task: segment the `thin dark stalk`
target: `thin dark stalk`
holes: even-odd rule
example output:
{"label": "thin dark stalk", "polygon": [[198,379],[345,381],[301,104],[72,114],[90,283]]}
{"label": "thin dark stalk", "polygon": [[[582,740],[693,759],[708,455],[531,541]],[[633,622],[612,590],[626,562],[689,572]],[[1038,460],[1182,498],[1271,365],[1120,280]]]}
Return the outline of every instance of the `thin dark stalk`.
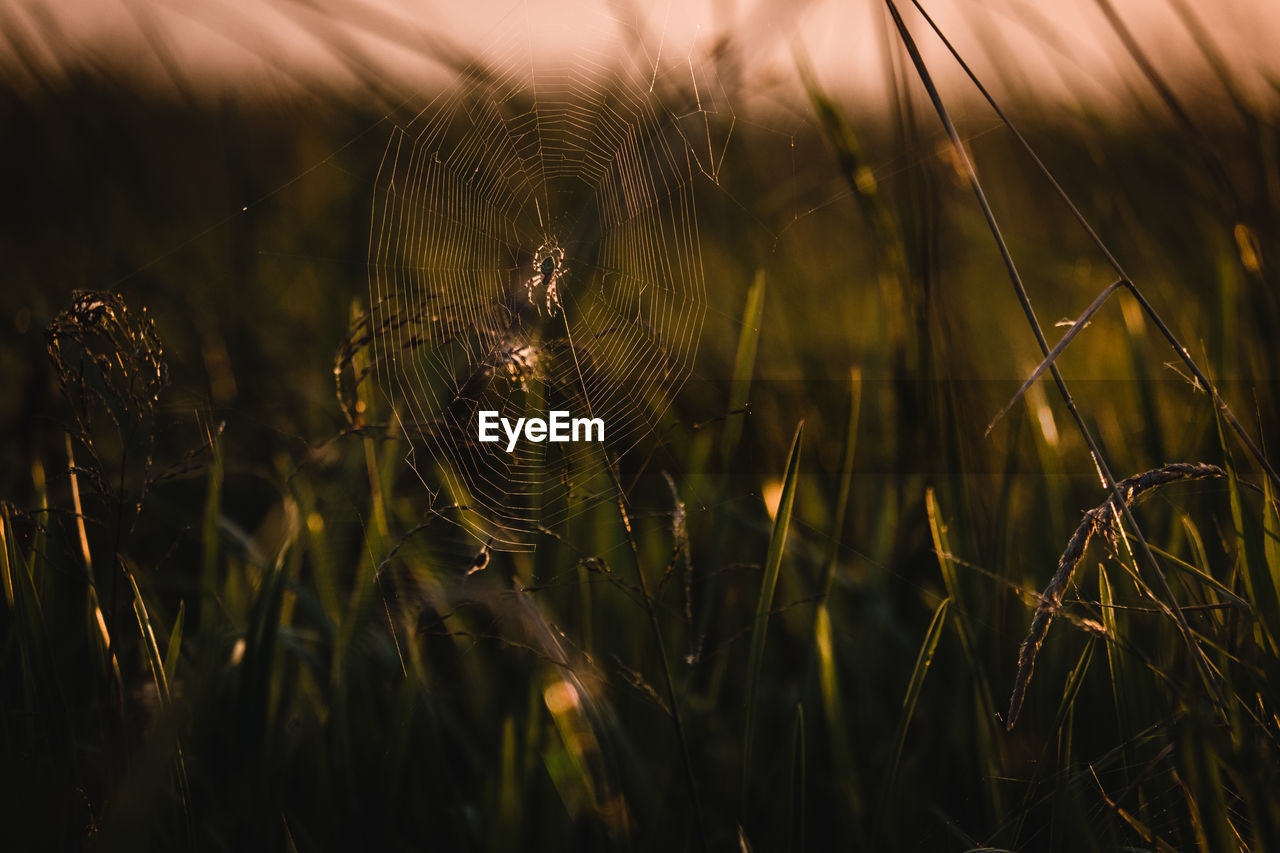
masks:
{"label": "thin dark stalk", "polygon": [[649,594],[629,516],[625,503],[625,497],[618,472],[610,460],[606,459],[606,465],[616,492],[618,509],[625,532],[637,580],[659,656],[676,736],[681,754],[683,767],[692,807],[695,829],[700,849],[706,851],[708,847],[706,834],[696,782],[672,672],[653,600]]}

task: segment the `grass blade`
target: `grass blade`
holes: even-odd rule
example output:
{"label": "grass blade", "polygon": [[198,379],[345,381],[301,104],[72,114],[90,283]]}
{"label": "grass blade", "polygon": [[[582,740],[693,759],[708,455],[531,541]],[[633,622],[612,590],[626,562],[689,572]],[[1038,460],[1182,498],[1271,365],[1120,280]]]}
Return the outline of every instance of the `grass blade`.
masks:
{"label": "grass blade", "polygon": [[880,806],[881,822],[891,799],[908,730],[926,677],[935,654],[952,600],[946,597],[937,607],[928,628],[913,668],[903,702],[895,738],[895,747],[883,790],[883,799]]}
{"label": "grass blade", "polygon": [[207,634],[215,623],[218,609],[219,591],[218,577],[220,560],[219,521],[221,513],[221,500],[223,480],[223,460],[220,434],[210,433],[208,437],[212,456],[208,473],[202,531],[203,557],[202,561],[200,614],[200,631]]}
{"label": "grass blade", "polygon": [[[133,572],[122,565],[133,593],[133,607],[139,630],[156,691],[160,708],[167,711],[172,703],[167,674],[169,664],[160,654],[150,614]],[[175,735],[174,742],[174,766],[184,818],[189,822],[190,808],[190,789],[181,742]],[[180,639],[182,620],[180,608],[179,616],[175,621],[175,632]],[[171,641],[170,652],[175,652],[173,659],[175,665],[177,643]]]}
{"label": "grass blade", "polygon": [[1103,802],[1119,817],[1147,844],[1153,846],[1161,853],[1175,853],[1174,848],[1157,835],[1141,820],[1122,807],[1108,795],[1096,773],[1091,766],[1090,771]]}
{"label": "grass blade", "polygon": [[133,593],[133,608],[151,672],[154,685],[162,707],[168,707],[169,692],[166,674],[166,666],[158,648],[150,615],[133,572],[125,568],[124,570]]}
{"label": "grass blade", "polygon": [[792,760],[789,765],[791,774],[789,787],[791,812],[791,831],[788,850],[806,851],[805,838],[806,769],[804,709],[802,705],[797,705],[792,743]]}
{"label": "grass blade", "polygon": [[167,682],[172,682],[180,656],[180,652],[185,616],[185,601],[179,603],[179,607],[166,649],[163,667],[163,672]]}
{"label": "grass blade", "polygon": [[855,367],[850,371],[850,389],[848,405],[846,413],[844,441],[842,449],[838,497],[831,523],[828,548],[825,556],[821,586],[822,599],[824,607],[831,591],[838,550],[847,513],[851,486],[861,401],[861,371]]}
{"label": "grass blade", "polygon": [[1268,479],[1263,478],[1264,491],[1263,548],[1264,558],[1269,570],[1273,590],[1280,597],[1280,511],[1277,504],[1275,492]]}
{"label": "grass blade", "polygon": [[955,605],[956,612],[953,623],[971,672],[974,684],[975,724],[979,755],[985,757],[985,777],[987,781],[987,797],[998,823],[1001,819],[1004,811],[1001,795],[995,781],[1001,774],[997,764],[992,723],[996,718],[995,706],[986,672],[986,666],[979,656],[976,637],[965,608],[950,544],[933,489],[926,490],[926,509],[932,538],[948,595]]}
{"label": "grass blade", "polygon": [[[728,413],[741,412],[747,405],[757,354],[765,301],[765,276],[763,270],[758,270],[747,295],[735,358],[729,401]],[[728,459],[737,446],[742,433],[742,418],[732,414],[726,422],[723,437],[722,451],[724,458]]]}
{"label": "grass blade", "polygon": [[693,815],[695,833],[701,850],[709,850],[692,761],[680,709],[679,699],[654,601],[650,595],[644,573],[634,532],[626,505],[626,498],[614,464],[606,458],[606,466],[615,491],[619,519],[623,527],[637,582],[661,665],[670,706],[670,715],[680,752]]}
{"label": "grass blade", "polygon": [[752,747],[755,732],[757,695],[772,599],[777,582],[791,519],[803,433],[804,422],[800,421],[797,427],[789,454],[781,495],[767,554],[761,588],[754,618],[748,662],[748,681],[743,753],[743,806],[745,811],[750,782]]}
{"label": "grass blade", "polygon": [[6,604],[11,611],[15,607],[15,602],[7,532],[9,525],[7,505],[0,505],[0,581],[3,587]]}
{"label": "grass blade", "polygon": [[989,435],[997,424],[1026,392],[1054,363],[1071,342],[1089,323],[1093,315],[1097,313],[1109,299],[1112,294],[1127,283],[1122,280],[1118,280],[1102,290],[1094,300],[1074,322],[1064,335],[1022,384],[1018,390],[996,415],[986,428],[985,435]]}
{"label": "grass blade", "polygon": [[[860,369],[852,368],[850,376],[850,392],[846,414],[844,444],[842,449],[838,497],[830,528],[813,628],[814,654],[811,665],[815,667],[820,695],[829,738],[832,762],[840,778],[846,781],[842,788],[851,818],[856,823],[862,810],[837,674],[834,650],[835,645],[831,622],[830,601],[839,549],[842,540],[851,487],[862,387]],[[807,685],[813,684],[813,670],[805,680]]]}
{"label": "grass blade", "polygon": [[[1227,451],[1225,432],[1219,419],[1218,430],[1224,453],[1224,464],[1227,475],[1232,519],[1242,569],[1240,573],[1248,600],[1258,616],[1258,630],[1273,652],[1280,649],[1280,601],[1273,578],[1274,569],[1268,569],[1266,550],[1257,520],[1249,511],[1234,460]],[[1271,493],[1269,486],[1264,496],[1270,501]]]}
{"label": "grass blade", "polygon": [[1127,784],[1130,767],[1135,764],[1132,733],[1138,727],[1134,720],[1130,695],[1132,688],[1131,667],[1117,644],[1123,636],[1122,627],[1127,627],[1127,622],[1121,622],[1121,616],[1116,605],[1113,590],[1105,565],[1100,562],[1098,574],[1099,598],[1102,623],[1109,639],[1106,645],[1107,662],[1114,706],[1119,729],[1123,736],[1122,745],[1125,757],[1123,765]]}
{"label": "grass blade", "polygon": [[[1086,643],[1076,664],[1067,678],[1063,693],[1055,719],[1053,730],[1061,735],[1067,727],[1068,719],[1074,708],[1075,701],[1091,664],[1095,648],[1095,644],[1091,641]],[[1069,760],[1069,749],[1065,749],[1064,754],[1064,760]]]}

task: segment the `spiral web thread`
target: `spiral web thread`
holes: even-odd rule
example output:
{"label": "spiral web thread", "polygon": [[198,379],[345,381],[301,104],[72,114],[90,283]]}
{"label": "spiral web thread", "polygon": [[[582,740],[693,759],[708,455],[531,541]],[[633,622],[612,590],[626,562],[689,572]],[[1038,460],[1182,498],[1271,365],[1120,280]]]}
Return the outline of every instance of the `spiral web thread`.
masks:
{"label": "spiral web thread", "polygon": [[[530,533],[558,524],[611,492],[605,469],[649,435],[692,369],[706,308],[694,183],[717,177],[720,154],[710,128],[724,125],[723,102],[691,59],[664,73],[658,60],[623,67],[628,51],[614,38],[586,39],[571,51],[552,47],[555,38],[522,27],[461,73],[457,84],[393,131],[378,171],[370,236],[370,331],[378,381],[411,444],[409,462],[436,501],[460,507],[460,522],[484,543],[499,549],[528,549]],[[478,442],[478,413],[486,409],[506,418],[545,417],[551,409],[604,421],[605,442],[519,442],[512,454],[500,427],[498,443]]]}

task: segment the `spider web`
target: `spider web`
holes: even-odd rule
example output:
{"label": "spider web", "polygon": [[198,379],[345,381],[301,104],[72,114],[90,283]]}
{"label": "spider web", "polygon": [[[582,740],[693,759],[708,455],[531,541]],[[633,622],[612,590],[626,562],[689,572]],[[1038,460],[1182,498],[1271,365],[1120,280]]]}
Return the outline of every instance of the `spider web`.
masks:
{"label": "spider web", "polygon": [[[726,140],[712,131],[729,112],[691,56],[664,66],[659,52],[650,62],[636,40],[622,42],[617,27],[565,49],[524,23],[459,74],[456,84],[392,131],[377,175],[370,236],[370,332],[377,379],[411,445],[408,461],[436,500],[442,488],[467,529],[494,549],[530,548],[529,537],[612,495],[608,469],[651,433],[692,369],[706,310],[695,183],[715,179]],[[604,421],[604,442],[518,442],[512,453],[502,428],[497,442],[478,441],[478,413],[491,410],[514,424],[518,418],[546,418],[553,409]]]}

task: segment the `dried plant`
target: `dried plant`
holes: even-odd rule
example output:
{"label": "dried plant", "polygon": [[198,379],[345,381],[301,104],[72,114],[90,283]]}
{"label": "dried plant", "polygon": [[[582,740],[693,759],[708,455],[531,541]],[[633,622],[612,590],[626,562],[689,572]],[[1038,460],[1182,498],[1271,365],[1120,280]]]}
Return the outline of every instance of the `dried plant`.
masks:
{"label": "dried plant", "polygon": [[[1053,619],[1061,611],[1063,594],[1095,533],[1113,537],[1122,516],[1114,494],[1100,505],[1086,513],[1061,556],[1057,570],[1041,595],[1028,635],[1020,647],[1018,668],[1006,723],[1009,730],[1013,729],[1021,709],[1037,655]],[[1119,482],[1117,486],[1127,505],[1131,506],[1141,496],[1160,486],[1179,481],[1226,477],[1226,472],[1217,466],[1209,464],[1175,463],[1133,476]]]}

